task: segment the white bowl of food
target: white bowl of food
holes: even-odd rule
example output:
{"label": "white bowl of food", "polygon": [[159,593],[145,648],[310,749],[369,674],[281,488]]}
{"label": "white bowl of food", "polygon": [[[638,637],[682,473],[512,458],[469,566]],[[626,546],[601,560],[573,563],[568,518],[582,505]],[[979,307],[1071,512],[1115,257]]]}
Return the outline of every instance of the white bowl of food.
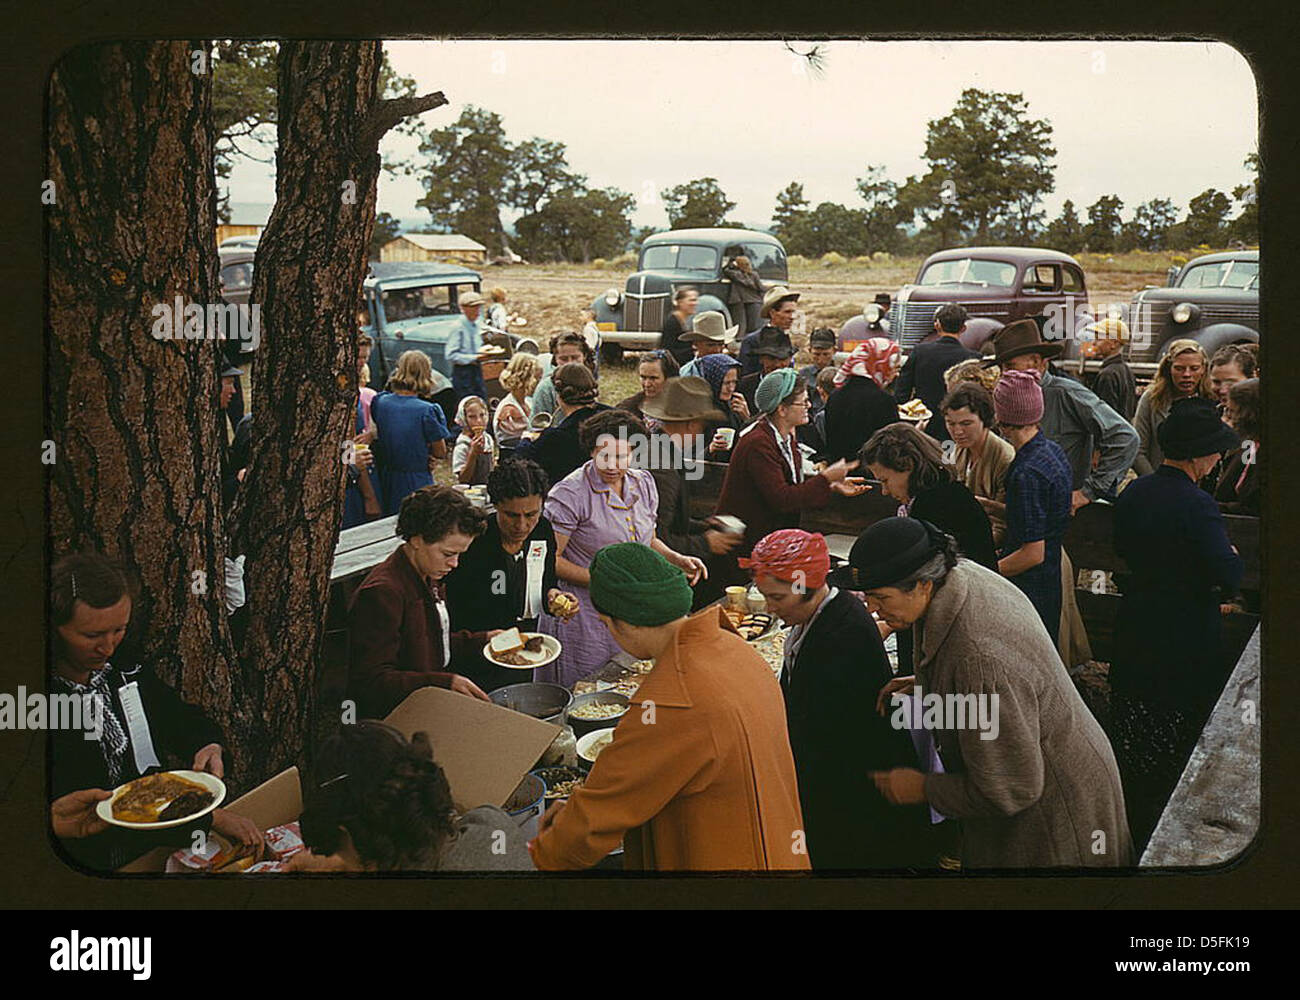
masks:
{"label": "white bowl of food", "polygon": [[490,662],[509,669],[530,670],[550,663],[559,657],[563,647],[557,638],[539,633],[523,633],[516,627],[497,634],[483,648],[483,655]]}
{"label": "white bowl of food", "polygon": [[615,728],[602,728],[589,733],[580,738],[577,743],[577,754],[580,762],[588,768],[592,766],[601,753],[613,741]]}

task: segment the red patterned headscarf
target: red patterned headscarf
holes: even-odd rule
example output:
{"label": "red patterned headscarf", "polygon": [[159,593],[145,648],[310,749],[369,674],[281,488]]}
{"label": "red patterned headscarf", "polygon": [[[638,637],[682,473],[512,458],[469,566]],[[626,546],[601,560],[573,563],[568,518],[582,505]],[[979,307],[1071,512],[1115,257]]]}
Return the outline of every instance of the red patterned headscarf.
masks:
{"label": "red patterned headscarf", "polygon": [[824,536],[795,529],[782,529],[767,535],[755,545],[750,558],[738,559],[740,567],[751,570],[755,577],[763,575],[787,582],[801,581],[810,593],[824,586],[830,566],[829,552]]}
{"label": "red patterned headscarf", "polygon": [[838,387],[843,385],[850,376],[870,377],[882,388],[893,380],[901,364],[901,351],[897,343],[883,337],[873,337],[858,345],[843,363],[834,377],[834,385]]}

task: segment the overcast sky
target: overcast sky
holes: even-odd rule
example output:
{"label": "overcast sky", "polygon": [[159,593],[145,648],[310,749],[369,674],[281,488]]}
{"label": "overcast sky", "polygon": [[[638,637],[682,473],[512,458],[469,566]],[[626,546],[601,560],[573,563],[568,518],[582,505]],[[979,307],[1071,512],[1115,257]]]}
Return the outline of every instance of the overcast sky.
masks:
{"label": "overcast sky", "polygon": [[[471,104],[499,113],[511,142],[537,136],[566,143],[571,168],[588,176],[591,186],[620,188],[636,196],[635,225],[668,226],[658,191],[698,177],[714,176],[736,206],[732,219],[766,226],[778,192],[793,179],[802,182],[809,203],[859,204],[854,182],[869,164],[882,164],[895,182],[922,171],[927,121],[949,114],[965,87],[1024,94],[1032,117],[1048,119],[1054,128],[1056,189],[1046,200],[1049,220],[1068,197],[1081,210],[1104,194],[1119,194],[1126,219],[1141,201],[1169,196],[1183,212],[1189,199],[1211,186],[1227,193],[1248,178],[1241,161],[1257,148],[1257,92],[1249,64],[1231,47],[1217,43],[1111,42],[840,42],[828,44],[825,74],[815,77],[777,41],[405,41],[385,43],[397,72],[414,77],[421,91],[443,90],[451,104],[422,116],[429,128],[446,126]],[[428,222],[415,203],[424,193],[417,177],[380,180],[379,208],[401,219]],[[273,166],[242,162],[232,175],[232,201],[271,202],[274,198]],[[411,144],[389,134],[384,149],[404,153]]]}

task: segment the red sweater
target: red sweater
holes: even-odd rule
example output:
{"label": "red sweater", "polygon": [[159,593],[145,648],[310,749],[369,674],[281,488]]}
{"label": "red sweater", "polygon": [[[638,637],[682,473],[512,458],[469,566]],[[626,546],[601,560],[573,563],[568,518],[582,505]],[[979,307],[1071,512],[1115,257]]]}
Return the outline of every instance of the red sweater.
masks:
{"label": "red sweater", "polygon": [[745,433],[737,438],[718,502],[716,513],[734,515],[747,523],[744,541],[733,554],[747,557],[756,543],[772,531],[798,526],[801,509],[822,507],[830,502],[832,495],[831,483],[823,476],[817,475],[805,480],[802,474],[802,458],[793,434],[790,441],[798,471],[793,475],[777,444],[773,426],[764,415]]}

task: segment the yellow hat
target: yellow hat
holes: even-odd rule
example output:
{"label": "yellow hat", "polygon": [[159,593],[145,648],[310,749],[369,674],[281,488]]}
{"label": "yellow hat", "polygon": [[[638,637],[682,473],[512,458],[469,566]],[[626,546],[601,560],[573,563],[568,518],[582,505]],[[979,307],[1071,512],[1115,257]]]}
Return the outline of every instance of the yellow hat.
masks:
{"label": "yellow hat", "polygon": [[1129,329],[1126,323],[1119,317],[1111,316],[1105,319],[1089,324],[1085,329],[1095,334],[1096,340],[1111,340],[1128,341],[1130,337]]}

